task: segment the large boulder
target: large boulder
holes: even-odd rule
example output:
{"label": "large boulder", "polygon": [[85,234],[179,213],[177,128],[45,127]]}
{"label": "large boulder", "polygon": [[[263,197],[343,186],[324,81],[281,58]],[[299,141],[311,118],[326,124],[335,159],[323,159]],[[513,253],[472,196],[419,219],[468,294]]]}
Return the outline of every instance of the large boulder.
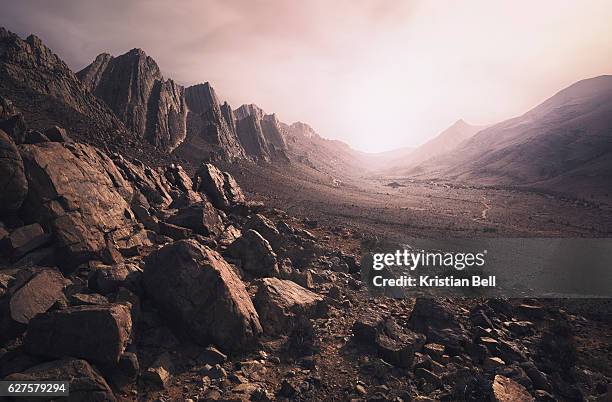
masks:
{"label": "large boulder", "polygon": [[129,203],[132,197],[133,188],[122,176],[113,162],[101,151],[88,145],[67,143],[48,142],[37,144],[20,146],[20,151],[24,161],[29,187],[29,195],[25,206],[31,216],[51,229],[65,257],[65,264],[74,266],[83,261],[100,256],[109,245],[123,251],[150,244],[142,225],[137,223],[131,211]]}
{"label": "large boulder", "polygon": [[4,214],[15,213],[21,206],[28,192],[28,185],[24,171],[23,161],[14,142],[4,131],[0,129],[0,214]]}
{"label": "large boulder", "polygon": [[261,319],[264,330],[267,334],[274,335],[290,332],[297,317],[301,316],[309,318],[319,317],[325,314],[326,310],[326,304],[323,297],[304,288],[289,280],[283,280],[276,278],[265,278],[257,281],[258,289],[254,301],[258,313]]}
{"label": "large boulder", "polygon": [[50,241],[50,236],[44,233],[43,228],[37,223],[32,224],[20,227],[11,232],[6,238],[4,242],[9,253],[15,260],[20,258],[29,252],[45,245]]}
{"label": "large boulder", "polygon": [[243,203],[245,199],[244,195],[233,177],[228,173],[221,172],[218,168],[213,165],[208,163],[203,163],[196,173],[194,186],[197,191],[205,193],[211,200],[214,206],[223,210],[227,210],[236,204]]}
{"label": "large boulder", "polygon": [[250,229],[245,232],[228,247],[227,251],[230,256],[240,259],[242,268],[246,272],[256,277],[266,277],[277,276],[279,273],[277,258],[268,241],[261,236],[257,231]]}
{"label": "large boulder", "polygon": [[[86,361],[70,358],[57,360],[37,365],[28,369],[23,372],[9,375],[5,380],[18,382],[29,381],[36,381],[41,382],[62,380],[69,382],[69,396],[61,399],[70,402],[112,402],[116,401],[111,389],[99,372],[95,369]],[[21,397],[20,400],[29,401],[40,401],[42,397]]]}
{"label": "large boulder", "polygon": [[207,236],[218,235],[223,231],[223,223],[216,209],[207,201],[203,201],[203,202],[179,209],[176,214],[168,218],[167,222],[171,224],[191,229],[195,233]]}
{"label": "large boulder", "polygon": [[242,348],[253,342],[262,332],[259,318],[244,285],[226,261],[216,252],[192,240],[182,240],[165,246],[147,257],[143,278],[145,290],[165,316],[193,337],[196,342],[207,345],[211,342],[227,350],[233,350]]}
{"label": "large boulder", "polygon": [[122,304],[110,304],[108,305],[87,305],[72,307],[38,315],[30,320],[27,332],[24,341],[24,346],[29,353],[52,358],[57,358],[69,356],[85,359],[92,362],[103,364],[113,364],[117,363],[131,336],[132,324],[129,306]]}

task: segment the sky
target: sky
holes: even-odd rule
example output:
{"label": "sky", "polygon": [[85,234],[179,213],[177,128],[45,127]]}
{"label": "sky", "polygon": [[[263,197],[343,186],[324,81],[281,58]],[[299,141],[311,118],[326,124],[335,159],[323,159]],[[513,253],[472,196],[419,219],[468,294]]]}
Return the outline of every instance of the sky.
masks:
{"label": "sky", "polygon": [[162,0],[0,0],[0,24],[23,37],[34,32],[76,71],[90,63],[102,51],[118,55],[138,46],[157,61],[165,77],[186,85],[209,81],[220,97],[236,107],[244,103],[256,103],[268,113],[274,112],[284,122],[302,121],[308,123],[322,136],[341,140],[362,151],[375,152],[422,144],[459,119],[478,125],[490,124],[521,114],[563,88],[578,80],[612,72],[612,0],[583,0],[494,1],[488,0],[445,1],[441,0],[310,0],[306,1]]}

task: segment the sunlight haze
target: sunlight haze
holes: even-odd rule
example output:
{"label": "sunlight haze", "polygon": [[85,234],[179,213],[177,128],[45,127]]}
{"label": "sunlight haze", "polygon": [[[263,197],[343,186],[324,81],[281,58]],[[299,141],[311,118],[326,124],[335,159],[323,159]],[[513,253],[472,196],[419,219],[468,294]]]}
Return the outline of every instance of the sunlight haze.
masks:
{"label": "sunlight haze", "polygon": [[342,140],[359,150],[372,152],[419,145],[461,118],[474,125],[490,124],[521,114],[564,87],[582,79],[612,73],[612,1],[526,1],[504,2],[478,1],[318,1],[296,2],[262,1],[81,1],[2,1],[2,24],[20,35],[37,34],[76,71],[90,63],[100,53],[121,54],[137,46],[156,60],[165,76],[186,85],[207,81],[235,108],[244,103],[254,103],[286,122],[305,121],[324,137]]}

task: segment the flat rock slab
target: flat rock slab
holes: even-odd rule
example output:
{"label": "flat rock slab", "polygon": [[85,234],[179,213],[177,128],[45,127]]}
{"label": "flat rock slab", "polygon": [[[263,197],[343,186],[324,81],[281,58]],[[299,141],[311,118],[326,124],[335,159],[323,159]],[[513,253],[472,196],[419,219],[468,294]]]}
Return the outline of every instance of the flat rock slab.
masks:
{"label": "flat rock slab", "polygon": [[111,304],[107,305],[92,305],[76,306],[39,315],[30,320],[27,332],[24,341],[24,346],[29,353],[54,358],[71,356],[85,359],[89,361],[104,364],[112,364],[117,363],[131,336],[132,324],[129,306],[121,304]]}
{"label": "flat rock slab", "polygon": [[496,375],[493,382],[492,387],[493,401],[498,402],[529,402],[534,401],[534,399],[523,385],[521,385],[511,379],[501,375]]}

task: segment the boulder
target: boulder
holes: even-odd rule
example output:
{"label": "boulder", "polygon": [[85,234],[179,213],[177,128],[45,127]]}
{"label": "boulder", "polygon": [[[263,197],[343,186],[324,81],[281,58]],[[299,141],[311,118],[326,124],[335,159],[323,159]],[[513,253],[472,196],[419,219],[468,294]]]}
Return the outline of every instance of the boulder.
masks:
{"label": "boulder", "polygon": [[276,335],[289,332],[297,316],[304,316],[310,318],[320,317],[326,313],[326,305],[323,297],[316,294],[306,289],[291,281],[274,278],[265,278],[257,281],[257,292],[254,299],[254,303],[261,320],[264,330],[267,334]]}
{"label": "boulder", "polygon": [[23,226],[16,229],[7,236],[5,242],[13,259],[16,260],[20,258],[29,252],[45,245],[51,240],[49,235],[44,233],[43,228],[37,223],[34,224]]}
{"label": "boulder", "polygon": [[129,307],[121,304],[110,304],[108,305],[91,305],[77,306],[38,315],[30,320],[27,332],[24,341],[24,346],[29,353],[52,358],[67,356],[82,358],[92,362],[103,364],[116,364],[131,335],[132,325]]}
{"label": "boulder", "polygon": [[416,352],[420,351],[425,343],[425,336],[421,334],[400,327],[391,319],[387,319],[382,327],[381,331],[377,335],[374,340],[379,356],[389,363],[399,367],[407,368],[412,366],[414,358]]}
{"label": "boulder", "polygon": [[166,388],[171,378],[171,374],[173,365],[170,354],[167,351],[158,357],[154,362],[143,374],[143,380],[151,387],[155,389],[161,389]]}
{"label": "boulder", "polygon": [[28,202],[24,206],[33,218],[50,228],[65,257],[64,265],[75,266],[82,262],[99,256],[107,247],[107,242],[122,250],[150,244],[145,231],[135,220],[129,206],[133,190],[131,186],[122,176],[113,162],[102,152],[90,146],[81,144],[48,142],[37,144],[20,146],[20,151],[26,168],[29,190]]}
{"label": "boulder", "polygon": [[253,230],[247,230],[228,247],[227,251],[230,256],[241,260],[242,269],[252,275],[258,277],[266,277],[277,276],[279,272],[277,258],[268,241],[262,237],[259,233]]}
{"label": "boulder", "polygon": [[28,324],[29,321],[38,314],[44,313],[59,299],[63,296],[63,290],[71,281],[63,277],[59,271],[52,269],[43,269],[33,275],[30,280],[13,293],[9,303],[10,315],[13,320],[22,324]]}
{"label": "boulder", "polygon": [[203,202],[183,208],[179,209],[177,213],[167,219],[167,222],[171,224],[191,229],[195,233],[207,236],[215,236],[220,234],[223,229],[223,223],[217,211],[209,202],[203,200]]}
{"label": "boulder", "polygon": [[223,349],[232,350],[243,348],[253,342],[262,332],[258,315],[243,284],[227,262],[215,251],[192,240],[182,240],[165,246],[148,256],[143,276],[143,283],[146,291],[166,318],[174,322],[192,336],[197,343],[207,345],[211,341]]}
{"label": "boulder", "polygon": [[245,199],[244,194],[232,176],[227,173],[221,172],[218,168],[213,165],[208,163],[203,163],[196,173],[194,187],[198,191],[204,193],[208,196],[215,207],[224,210],[228,210],[235,204],[243,203]]}
{"label": "boulder", "polygon": [[28,192],[28,183],[25,175],[23,162],[15,144],[9,135],[0,128],[0,214],[13,214],[20,208]]}
{"label": "boulder", "polygon": [[167,236],[175,240],[185,239],[191,236],[193,233],[191,229],[161,221],[163,222],[159,222],[159,226],[160,234]]}
{"label": "boulder", "polygon": [[[61,360],[57,360],[37,365],[26,370],[24,372],[12,374],[4,379],[8,381],[40,381],[38,382],[63,380],[69,382],[69,395],[65,400],[71,402],[111,402],[116,400],[109,386],[100,373],[87,362],[83,360],[68,358]],[[32,400],[37,401],[42,399],[39,397],[32,397],[29,399],[24,399],[20,398],[20,400]]]}
{"label": "boulder", "polygon": [[129,161],[119,154],[113,154],[112,157],[114,162],[124,179],[128,181],[143,194],[151,205],[164,208],[171,204],[173,200],[170,194],[172,188],[170,183],[160,171],[147,166],[138,160]]}
{"label": "boulder", "polygon": [[496,375],[492,384],[492,400],[496,402],[525,402],[534,401],[534,398],[529,393],[525,387],[511,379],[501,375]]}
{"label": "boulder", "polygon": [[273,222],[263,215],[259,214],[253,214],[248,220],[245,224],[243,228],[244,231],[251,229],[256,231],[269,242],[272,248],[276,252],[278,252],[283,240],[281,235],[278,230],[273,223]]}

